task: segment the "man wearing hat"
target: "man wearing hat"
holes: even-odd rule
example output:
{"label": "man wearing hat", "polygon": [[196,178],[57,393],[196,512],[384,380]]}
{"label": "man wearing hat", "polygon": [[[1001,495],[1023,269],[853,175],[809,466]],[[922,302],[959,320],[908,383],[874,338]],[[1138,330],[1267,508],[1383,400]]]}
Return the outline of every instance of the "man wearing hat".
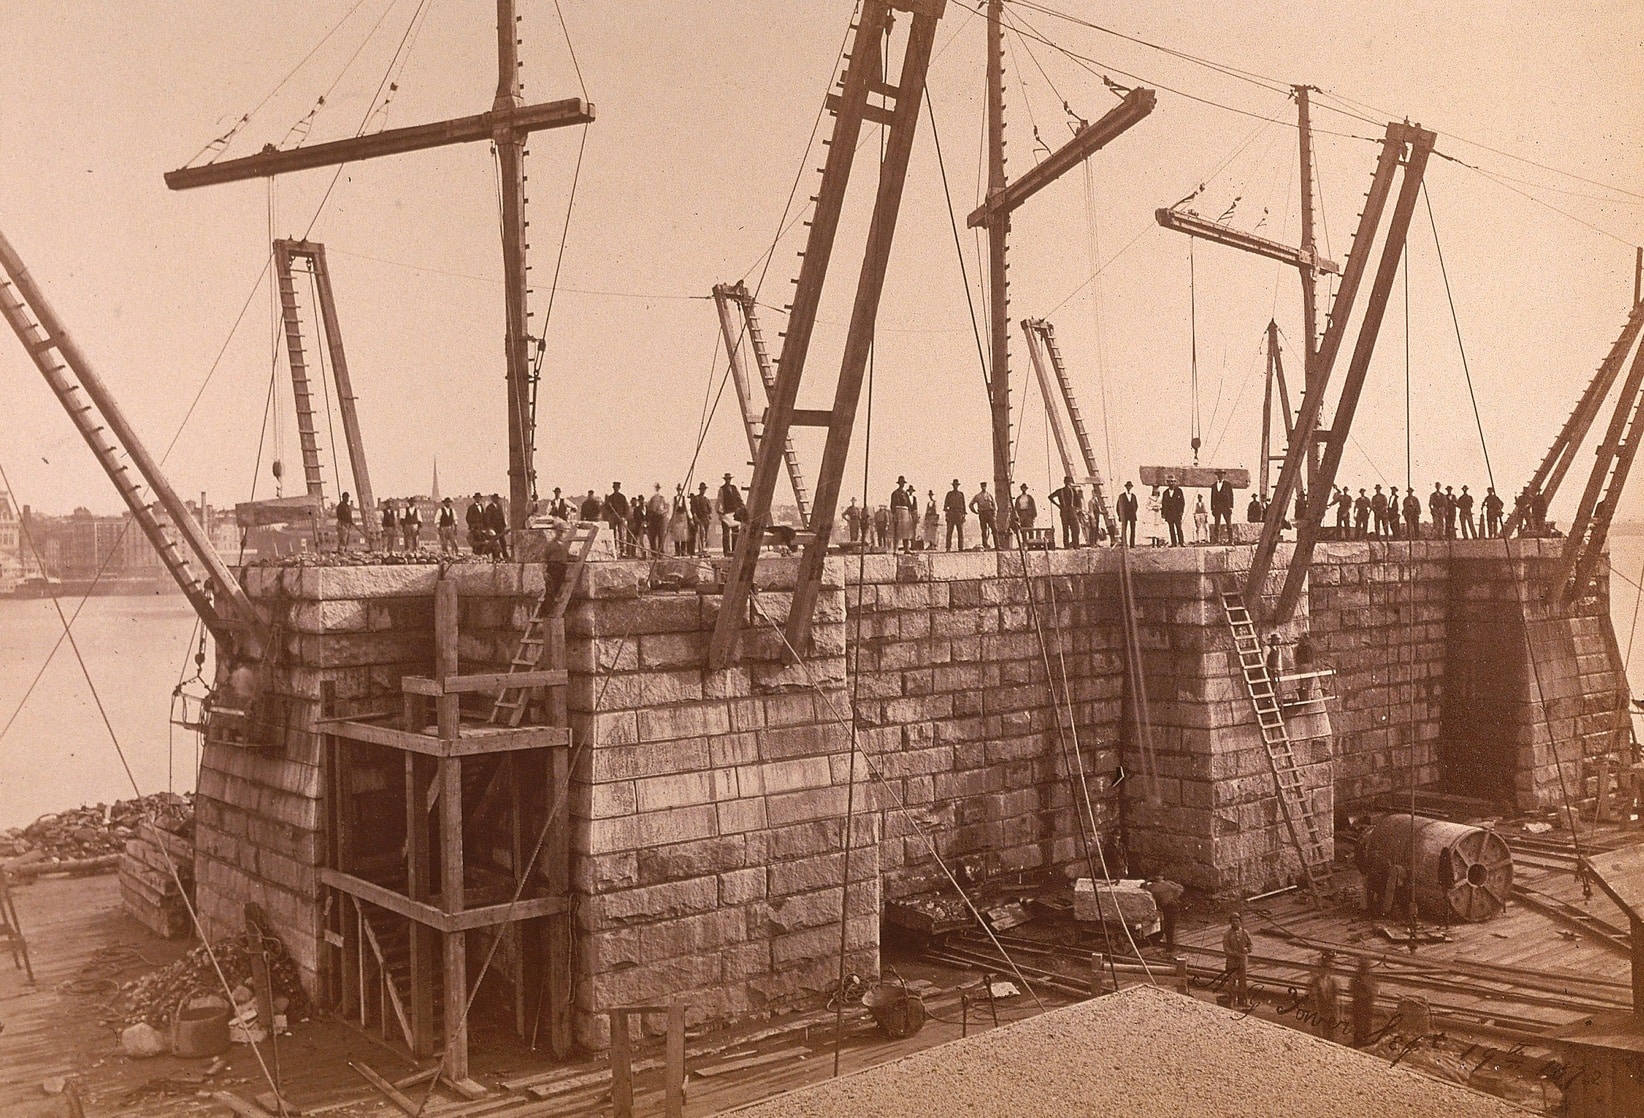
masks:
{"label": "man wearing hat", "polygon": [[1073,476],[1064,476],[1064,485],[1050,494],[1050,502],[1058,508],[1062,529],[1062,543],[1065,548],[1076,548],[1080,546],[1080,525],[1083,497],[1082,490],[1074,482]]}
{"label": "man wearing hat", "polygon": [[612,535],[619,556],[626,556],[630,553],[631,541],[629,529],[630,507],[627,496],[621,492],[621,482],[613,482],[611,491],[604,499],[603,514]]}
{"label": "man wearing hat", "polygon": [[722,552],[728,556],[736,549],[741,522],[746,518],[745,506],[740,489],[734,484],[731,473],[723,474],[723,482],[718,491],[715,508],[720,518],[722,533]]}
{"label": "man wearing hat", "polygon": [[713,514],[713,503],[707,492],[708,486],[706,482],[700,482],[697,491],[689,497],[691,520],[690,553],[696,556],[705,556],[707,552],[711,521]]}
{"label": "man wearing hat", "polygon": [[1116,501],[1116,512],[1120,529],[1114,541],[1116,545],[1134,547],[1136,543],[1136,527],[1139,510],[1138,500],[1133,491],[1133,483],[1127,480],[1124,484],[1124,492],[1119,495]]}
{"label": "man wearing hat", "polygon": [[960,479],[953,479],[950,491],[945,495],[943,505],[946,527],[945,548],[950,551],[955,549],[955,538],[960,551],[965,550],[964,529],[967,512],[967,500],[961,488]]}
{"label": "man wearing hat", "polygon": [[1233,487],[1226,481],[1224,471],[1218,470],[1215,473],[1216,480],[1210,490],[1210,509],[1212,517],[1212,525],[1210,539],[1212,543],[1223,542],[1230,544],[1234,542],[1232,524],[1235,500]]}
{"label": "man wearing hat", "polygon": [[1181,523],[1186,510],[1185,494],[1177,484],[1176,476],[1167,474],[1167,484],[1160,497],[1160,514],[1168,526],[1169,546],[1180,546],[1186,544]]}

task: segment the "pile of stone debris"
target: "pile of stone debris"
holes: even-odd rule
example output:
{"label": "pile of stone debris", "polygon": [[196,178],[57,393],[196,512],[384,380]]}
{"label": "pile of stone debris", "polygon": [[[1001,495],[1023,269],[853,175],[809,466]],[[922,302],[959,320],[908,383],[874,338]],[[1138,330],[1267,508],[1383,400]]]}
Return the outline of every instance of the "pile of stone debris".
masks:
{"label": "pile of stone debris", "polygon": [[216,941],[209,953],[204,945],[193,948],[170,965],[126,982],[119,988],[118,1017],[122,1024],[145,1023],[163,1031],[168,1028],[176,1010],[185,1000],[199,994],[225,995],[224,981],[237,1004],[246,1001],[253,992],[252,952],[260,948],[265,954],[275,1011],[294,1021],[307,1013],[309,1000],[303,990],[296,965],[278,939],[241,934]]}
{"label": "pile of stone debris", "polygon": [[151,821],[166,831],[192,830],[193,796],[164,792],[108,805],[100,804],[44,815],[26,827],[0,831],[0,864],[19,874],[83,865],[90,869],[105,860],[111,867],[142,823]]}

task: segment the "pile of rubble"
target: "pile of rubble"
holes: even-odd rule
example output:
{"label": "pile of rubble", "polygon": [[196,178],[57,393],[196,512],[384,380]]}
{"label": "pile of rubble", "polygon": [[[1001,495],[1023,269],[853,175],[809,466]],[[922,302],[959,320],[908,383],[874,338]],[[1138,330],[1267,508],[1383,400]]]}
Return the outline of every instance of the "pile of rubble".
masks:
{"label": "pile of rubble", "polygon": [[[265,952],[272,995],[277,1012],[284,1012],[292,1021],[307,1013],[308,1003],[295,964],[278,939],[242,934],[217,941],[210,952],[201,944],[168,966],[123,984],[119,989],[118,1016],[123,1024],[145,1023],[165,1032],[178,1008],[187,999],[198,994],[225,995],[224,979],[231,992],[243,987],[249,990],[253,980],[251,952],[259,948]],[[212,965],[213,952],[217,966]]]}
{"label": "pile of rubble", "polygon": [[26,827],[0,831],[0,862],[16,861],[25,865],[57,864],[101,859],[119,855],[143,822],[152,821],[161,828],[173,831],[192,830],[193,793],[183,796],[164,792],[108,805],[100,804],[44,815]]}

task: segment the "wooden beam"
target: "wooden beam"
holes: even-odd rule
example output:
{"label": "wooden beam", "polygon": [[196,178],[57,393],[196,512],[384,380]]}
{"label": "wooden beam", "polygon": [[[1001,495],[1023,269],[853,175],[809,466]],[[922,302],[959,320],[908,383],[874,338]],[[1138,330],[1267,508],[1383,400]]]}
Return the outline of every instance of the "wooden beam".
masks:
{"label": "wooden beam", "polygon": [[[1316,359],[1315,375],[1309,377],[1294,428],[1303,433],[1316,431],[1333,365],[1352,312],[1358,289],[1369,262],[1377,231],[1408,136],[1406,126],[1392,121],[1387,127],[1379,157],[1328,325]],[[1293,496],[1300,484],[1309,453],[1308,437],[1292,438],[1278,476],[1245,582],[1245,603],[1259,621],[1264,610],[1263,588],[1274,559]]]}
{"label": "wooden beam", "polygon": [[1131,128],[1152,112],[1156,104],[1156,94],[1152,89],[1137,87],[1128,92],[1120,103],[1098,120],[1082,128],[1068,143],[1000,191],[990,193],[988,200],[969,215],[966,221],[969,227],[985,226],[1012,212],[1041,190]]}
{"label": "wooden beam", "polygon": [[514,687],[556,687],[568,685],[569,679],[568,672],[563,670],[537,670],[511,673],[504,672],[451,675],[442,680],[416,676],[402,676],[401,685],[403,691],[431,697],[447,694],[493,692]]}
{"label": "wooden beam", "polygon": [[[1435,133],[1413,126],[1405,126],[1410,145],[1401,186],[1352,356],[1331,422],[1329,434],[1317,475],[1312,479],[1313,491],[1308,493],[1304,514],[1298,519],[1296,540],[1278,601],[1272,613],[1262,618],[1270,625],[1286,622],[1298,602],[1336,473],[1346,449],[1346,443],[1395,278],[1404,253],[1408,231],[1422,183],[1425,168],[1436,141]],[[1297,424],[1302,432],[1312,429],[1307,424]],[[1322,395],[1322,381],[1313,395]]]}
{"label": "wooden beam", "polygon": [[[463,830],[463,761],[453,758],[443,758],[439,761],[436,779],[441,787],[439,834],[441,869],[439,897],[440,907],[453,916],[464,909],[465,874],[465,848]],[[452,1078],[463,1079],[469,1076],[467,1013],[469,993],[467,977],[466,937],[462,932],[447,930],[444,939],[444,982],[442,1011],[446,1066]]]}
{"label": "wooden beam", "polygon": [[569,746],[571,732],[565,727],[541,726],[511,728],[480,726],[476,724],[465,724],[459,737],[452,741],[443,741],[435,735],[410,732],[391,726],[374,723],[346,720],[330,723],[329,732],[339,737],[439,757],[458,757],[518,750]]}
{"label": "wooden beam", "polygon": [[569,911],[567,898],[553,896],[525,898],[511,904],[506,902],[464,910],[459,913],[447,913],[432,904],[414,901],[392,890],[353,875],[330,869],[320,869],[322,882],[345,893],[441,932],[463,932],[496,925],[554,915]]}
{"label": "wooden beam", "polygon": [[163,179],[169,189],[179,190],[266,177],[456,144],[491,140],[499,129],[511,129],[518,134],[590,123],[595,119],[593,106],[577,97],[502,111],[493,111],[452,120],[400,128],[283,151],[268,145],[254,155],[166,172]]}
{"label": "wooden beam", "polygon": [[1156,220],[1161,227],[1224,245],[1291,265],[1305,271],[1329,274],[1340,274],[1340,267],[1336,263],[1305,250],[1299,249],[1192,214],[1161,207],[1155,214]]}

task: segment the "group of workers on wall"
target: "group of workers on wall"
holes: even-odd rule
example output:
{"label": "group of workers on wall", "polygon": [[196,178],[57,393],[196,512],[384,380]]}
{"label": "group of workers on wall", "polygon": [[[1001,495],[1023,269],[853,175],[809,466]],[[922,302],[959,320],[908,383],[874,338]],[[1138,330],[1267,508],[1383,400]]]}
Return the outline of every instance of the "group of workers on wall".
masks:
{"label": "group of workers on wall", "polygon": [[[1040,526],[1041,508],[1026,482],[1002,510],[985,480],[969,495],[958,478],[940,499],[932,488],[921,501],[915,486],[900,475],[887,503],[869,508],[853,497],[840,513],[835,540],[852,548],[888,551],[995,549],[1015,541],[1031,547],[1058,547],[1058,535],[1050,525]],[[625,494],[619,481],[603,497],[590,488],[584,497],[566,499],[558,487],[533,510],[558,520],[605,524],[619,557],[708,555],[716,539],[722,555],[733,552],[748,514],[743,490],[727,472],[715,494],[704,481],[692,492],[679,483],[670,497],[657,482],[649,496]],[[1436,483],[1424,502],[1411,488],[1401,498],[1399,489],[1334,487],[1329,502],[1338,539],[1491,538],[1502,533],[1504,503],[1491,486],[1477,502],[1465,484],[1459,490]],[[1096,487],[1078,484],[1070,475],[1050,496],[1045,519],[1059,523],[1059,546],[1136,546],[1145,511],[1145,541],[1154,546],[1187,545],[1188,497],[1173,474],[1142,499],[1126,481],[1108,511],[1097,498]],[[508,517],[500,495],[475,493],[461,509],[447,496],[426,515],[419,499],[380,501],[378,547],[387,552],[418,553],[425,525],[433,528],[440,555],[460,555],[463,534],[473,555],[501,560],[510,559]],[[1192,497],[1192,544],[1234,543],[1235,489],[1220,470],[1213,485]],[[365,536],[349,494],[344,492],[335,509],[338,543],[344,549]],[[1522,535],[1556,534],[1540,502],[1530,501],[1524,510]],[[1250,495],[1245,520],[1262,524],[1269,509],[1261,494]],[[972,544],[967,539],[973,516],[976,533]],[[1307,498],[1297,494],[1298,511]]]}

